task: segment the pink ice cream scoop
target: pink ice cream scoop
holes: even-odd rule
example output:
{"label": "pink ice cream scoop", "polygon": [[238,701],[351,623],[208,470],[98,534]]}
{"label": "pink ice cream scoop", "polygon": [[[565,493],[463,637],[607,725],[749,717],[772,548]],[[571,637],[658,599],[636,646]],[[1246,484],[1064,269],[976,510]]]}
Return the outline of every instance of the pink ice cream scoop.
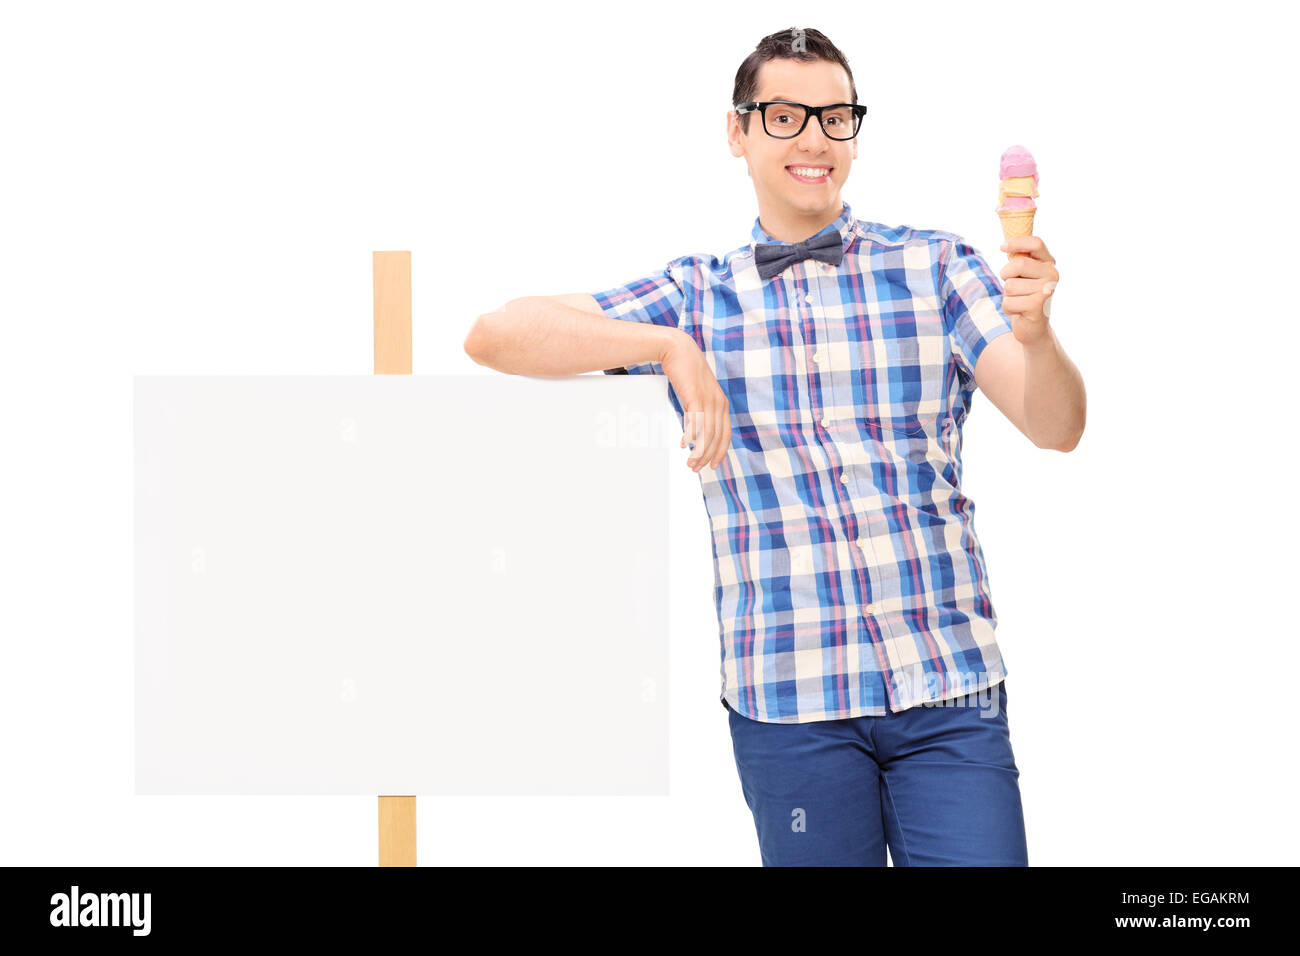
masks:
{"label": "pink ice cream scoop", "polygon": [[1038,172],[1036,163],[1031,153],[1025,148],[1019,145],[1010,147],[1002,154],[1000,161],[999,178],[1003,179],[1015,177],[1032,176],[1037,181]]}
{"label": "pink ice cream scoop", "polygon": [[1022,146],[1017,145],[1008,148],[1001,156],[999,167],[999,203],[998,210],[1025,209],[1033,209],[1036,205],[1032,198],[1038,195],[1038,172],[1036,163],[1031,153]]}

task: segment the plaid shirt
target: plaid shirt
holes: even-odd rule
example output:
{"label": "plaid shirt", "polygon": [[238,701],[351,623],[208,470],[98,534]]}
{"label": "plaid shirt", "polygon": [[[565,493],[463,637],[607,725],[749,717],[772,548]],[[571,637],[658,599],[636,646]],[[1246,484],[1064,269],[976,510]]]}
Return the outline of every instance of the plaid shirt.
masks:
{"label": "plaid shirt", "polygon": [[[680,328],[697,342],[729,399],[733,438],[724,463],[698,472],[712,530],[723,700],[743,716],[767,722],[800,723],[901,711],[924,702],[951,699],[991,686],[1005,677],[983,552],[974,533],[974,502],[960,491],[962,426],[972,405],[975,361],[992,338],[1011,331],[998,279],[978,252],[954,233],[857,221],[846,202],[839,217],[824,229],[842,235],[845,257],[838,267],[807,258],[765,282],[758,274],[751,243],[723,256],[683,255],[650,275],[593,295],[608,317]],[[664,374],[659,363],[628,365],[626,374]],[[756,220],[751,235],[756,242],[775,243]],[[669,397],[684,426],[683,409],[669,382]]]}

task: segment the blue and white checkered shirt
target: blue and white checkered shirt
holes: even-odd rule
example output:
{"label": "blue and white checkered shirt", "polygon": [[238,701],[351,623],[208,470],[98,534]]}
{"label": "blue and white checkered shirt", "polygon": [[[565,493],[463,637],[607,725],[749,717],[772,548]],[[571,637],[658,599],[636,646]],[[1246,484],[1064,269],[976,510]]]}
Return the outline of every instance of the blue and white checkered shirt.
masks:
{"label": "blue and white checkered shirt", "polygon": [[[657,272],[593,295],[608,317],[680,328],[695,339],[729,399],[733,438],[724,463],[699,472],[713,537],[716,605],[721,639],[722,700],[746,717],[768,722],[800,723],[886,713],[973,693],[1005,678],[985,560],[974,530],[974,502],[960,492],[962,431],[974,393],[973,367],[986,344],[1012,327],[1001,308],[1002,286],[980,254],[955,233],[857,221],[846,202],[839,217],[824,229],[842,235],[845,256],[838,267],[807,258],[765,282],[758,274],[751,243],[719,259],[708,255],[682,255]],[[641,363],[626,368],[631,374],[664,374],[660,363]],[[751,235],[756,242],[777,243],[756,220]],[[669,383],[669,396],[684,426],[683,408]]]}

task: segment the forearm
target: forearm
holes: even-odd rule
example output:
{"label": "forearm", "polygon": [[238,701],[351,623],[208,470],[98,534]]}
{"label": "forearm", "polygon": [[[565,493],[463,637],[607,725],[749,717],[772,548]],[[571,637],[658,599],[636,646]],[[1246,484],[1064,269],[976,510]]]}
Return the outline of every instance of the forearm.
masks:
{"label": "forearm", "polygon": [[1027,433],[1038,447],[1069,451],[1076,446],[1084,431],[1086,415],[1086,394],[1081,374],[1060,345],[1050,325],[1047,334],[1032,346],[1024,346],[1025,364],[1024,403]]}
{"label": "forearm", "polygon": [[540,297],[533,296],[512,300],[499,311],[485,314],[477,319],[465,341],[465,351],[478,363],[509,374],[560,377],[640,363],[660,361],[672,338],[684,334],[676,329],[629,321],[615,320]]}

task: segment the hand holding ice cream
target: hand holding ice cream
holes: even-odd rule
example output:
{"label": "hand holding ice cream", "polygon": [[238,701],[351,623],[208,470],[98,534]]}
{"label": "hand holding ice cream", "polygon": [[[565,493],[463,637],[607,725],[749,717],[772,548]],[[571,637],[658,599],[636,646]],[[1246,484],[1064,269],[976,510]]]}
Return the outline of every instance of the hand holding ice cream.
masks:
{"label": "hand holding ice cream", "polygon": [[999,170],[999,204],[996,209],[1006,241],[1001,248],[1007,251],[1009,262],[1001,271],[1004,287],[1002,310],[1011,319],[1014,336],[1024,345],[1032,345],[1047,337],[1051,298],[1059,278],[1055,259],[1051,256],[1042,240],[1032,234],[1038,191],[1038,170],[1033,156],[1023,146],[1012,146],[1002,154]]}

